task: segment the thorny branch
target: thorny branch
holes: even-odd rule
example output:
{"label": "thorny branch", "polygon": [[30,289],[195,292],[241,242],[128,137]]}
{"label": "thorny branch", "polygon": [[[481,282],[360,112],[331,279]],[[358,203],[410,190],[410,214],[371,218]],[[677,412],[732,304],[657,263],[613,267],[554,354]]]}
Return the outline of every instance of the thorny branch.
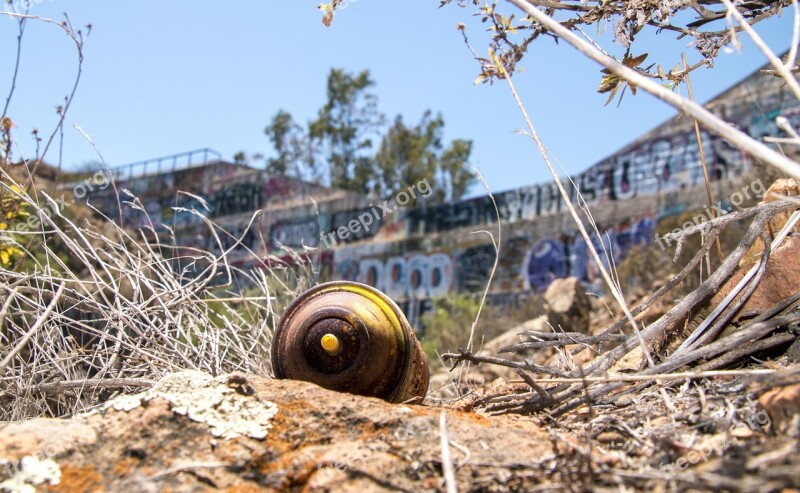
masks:
{"label": "thorny branch", "polygon": [[[585,26],[594,26],[603,31],[608,25],[612,28],[615,41],[627,49],[624,61],[641,60],[633,66],[644,76],[675,82],[681,81],[686,74],[702,66],[711,66],[720,49],[731,42],[734,35],[744,29],[741,25],[731,28],[722,21],[728,14],[727,8],[714,0],[685,1],[675,0],[648,1],[644,0],[626,1],[526,0],[527,5],[540,9],[550,17],[559,19],[559,24],[570,31],[579,31]],[[476,14],[492,34],[490,48],[503,64],[508,74],[513,74],[533,41],[542,36],[555,37],[553,31],[529,16],[518,17],[514,14],[506,15],[497,8],[500,1],[466,0],[440,0],[440,7],[453,3],[461,7],[471,5],[476,8]],[[691,38],[691,43],[701,57],[701,61],[686,69],[676,62],[674,70],[666,72],[659,66],[644,67],[639,64],[645,59],[632,55],[636,37],[645,29],[675,32],[678,39]],[[748,27],[779,14],[791,4],[790,0],[774,1],[746,1],[738,3],[737,7]],[[484,58],[479,81],[490,81],[503,76],[490,58]],[[621,80],[608,78],[609,91],[620,84]]]}

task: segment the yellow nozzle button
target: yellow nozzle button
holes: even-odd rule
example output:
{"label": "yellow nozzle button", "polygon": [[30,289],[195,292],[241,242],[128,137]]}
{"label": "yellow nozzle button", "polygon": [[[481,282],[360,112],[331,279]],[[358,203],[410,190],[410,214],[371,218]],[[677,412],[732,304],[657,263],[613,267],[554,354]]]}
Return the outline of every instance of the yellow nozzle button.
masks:
{"label": "yellow nozzle button", "polygon": [[326,353],[332,356],[338,355],[342,350],[342,344],[338,337],[333,334],[328,333],[324,335],[321,340],[321,344]]}

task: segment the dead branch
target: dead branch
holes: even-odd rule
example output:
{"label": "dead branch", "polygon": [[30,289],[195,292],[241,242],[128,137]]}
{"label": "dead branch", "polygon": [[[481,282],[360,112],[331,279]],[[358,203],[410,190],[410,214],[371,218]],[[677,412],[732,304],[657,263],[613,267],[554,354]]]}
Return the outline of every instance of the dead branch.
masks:
{"label": "dead branch", "polygon": [[536,373],[540,373],[549,374],[562,377],[567,377],[568,373],[554,367],[538,365],[529,361],[521,362],[490,356],[475,354],[465,349],[459,349],[459,353],[446,353],[441,356],[444,361],[454,361],[451,367],[451,371],[457,367],[462,362],[469,362],[478,364],[483,363],[493,364],[515,369],[527,370]]}
{"label": "dead branch", "polygon": [[[757,238],[760,237],[770,219],[776,214],[796,208],[796,204],[783,201],[768,203],[758,207],[760,209],[739,244],[712,275],[695,290],[680,301],[667,313],[643,331],[642,335],[647,341],[651,341],[656,337],[661,335],[685,317],[696,306],[705,300],[723,284],[738,267],[739,263]],[[595,374],[604,372],[632,349],[636,344],[636,337],[629,337],[625,342],[592,362],[586,369],[586,374]]]}
{"label": "dead branch", "polygon": [[498,350],[498,354],[523,351],[531,349],[536,349],[548,347],[560,347],[579,344],[586,345],[599,344],[605,342],[623,342],[628,336],[621,334],[607,334],[595,336],[590,336],[585,334],[568,332],[551,332],[551,333],[532,331],[524,331],[520,334],[524,334],[534,339],[545,339],[520,343],[503,347]]}
{"label": "dead branch", "polygon": [[[623,381],[601,383],[593,380],[605,372],[616,362],[638,345],[636,335],[614,334],[628,321],[623,318],[597,336],[574,333],[521,332],[538,340],[524,342],[502,348],[500,352],[515,352],[545,347],[582,346],[576,352],[592,344],[619,343],[616,347],[600,355],[586,368],[570,371],[525,361],[516,361],[462,350],[458,353],[449,353],[442,356],[444,361],[453,361],[453,368],[461,361],[492,364],[513,368],[534,391],[505,395],[486,396],[481,402],[490,412],[530,412],[551,408],[550,417],[559,416],[583,404],[605,398],[629,384]],[[778,328],[791,325],[800,321],[800,313],[795,310],[800,297],[799,292],[761,314],[731,335],[714,342],[709,338],[700,347],[674,354],[658,364],[648,368],[633,377],[650,377],[647,381],[634,387],[641,390],[657,381],[652,375],[663,375],[700,362],[699,371],[723,368],[756,353],[792,341],[797,335],[787,332],[772,334]],[[738,267],[739,263],[759,236],[767,244],[766,225],[776,214],[797,209],[797,204],[787,201],[769,203],[721,217],[685,231],[684,235],[705,231],[703,246],[678,278],[682,280],[710,248],[719,231],[736,220],[753,217],[752,221],[739,244],[714,273],[694,291],[683,298],[668,312],[644,330],[641,335],[646,341],[651,342],[664,335],[721,286]],[[740,309],[742,304],[758,284],[759,275],[745,287],[741,299],[724,310],[711,328],[715,336]],[[631,312],[638,314],[680,281],[674,279]],[[769,251],[764,251],[758,265],[758,273],[763,274],[769,258]],[[537,379],[532,374],[552,375],[553,379]],[[548,387],[548,380],[555,384]]]}
{"label": "dead branch", "polygon": [[[780,327],[800,322],[800,312],[782,317],[776,317],[766,321],[754,323],[740,329],[735,333],[723,339],[702,347],[668,359],[655,367],[646,369],[640,373],[644,375],[658,373],[667,373],[702,359],[707,359],[732,350],[740,346],[760,339]],[[592,390],[586,397],[576,398],[554,409],[551,415],[555,417],[578,407],[584,403],[586,399],[593,401],[608,395],[624,386],[624,383],[612,383]]]}
{"label": "dead branch", "polygon": [[[122,378],[118,379],[108,378],[102,379],[92,379],[70,380],[58,382],[38,384],[20,389],[26,393],[60,394],[67,390],[74,390],[79,389],[83,390],[114,389],[119,389],[133,387],[147,388],[151,387],[156,383],[153,380],[140,378]],[[0,397],[13,395],[10,390],[5,390],[0,395]]]}
{"label": "dead branch", "polygon": [[680,111],[693,117],[708,130],[755,158],[772,166],[789,176],[800,178],[800,165],[797,163],[730,125],[701,106],[675,93],[637,71],[610,57],[579,37],[568,28],[525,0],[508,0],[555,35],[564,40],[586,56],[600,64],[616,76],[668,103]]}

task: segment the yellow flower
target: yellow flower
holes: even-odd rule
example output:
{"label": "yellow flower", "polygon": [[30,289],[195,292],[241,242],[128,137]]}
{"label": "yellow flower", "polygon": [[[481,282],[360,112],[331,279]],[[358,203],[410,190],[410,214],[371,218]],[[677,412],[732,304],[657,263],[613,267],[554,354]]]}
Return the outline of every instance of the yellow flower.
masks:
{"label": "yellow flower", "polygon": [[0,250],[0,265],[6,266],[10,263],[13,256],[20,255],[24,252],[18,248],[11,246],[6,246]]}
{"label": "yellow flower", "polygon": [[10,262],[11,253],[10,252],[10,248],[6,248],[2,250],[0,250],[0,263],[4,266],[8,265]]}

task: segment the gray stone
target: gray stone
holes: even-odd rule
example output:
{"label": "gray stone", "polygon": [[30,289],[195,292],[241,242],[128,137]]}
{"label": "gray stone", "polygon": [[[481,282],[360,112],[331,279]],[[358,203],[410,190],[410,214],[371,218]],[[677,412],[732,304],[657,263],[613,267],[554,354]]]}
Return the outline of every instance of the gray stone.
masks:
{"label": "gray stone", "polygon": [[570,277],[553,281],[545,292],[545,309],[548,322],[553,328],[567,332],[577,332],[588,333],[590,325],[591,303],[585,289],[576,277]]}

